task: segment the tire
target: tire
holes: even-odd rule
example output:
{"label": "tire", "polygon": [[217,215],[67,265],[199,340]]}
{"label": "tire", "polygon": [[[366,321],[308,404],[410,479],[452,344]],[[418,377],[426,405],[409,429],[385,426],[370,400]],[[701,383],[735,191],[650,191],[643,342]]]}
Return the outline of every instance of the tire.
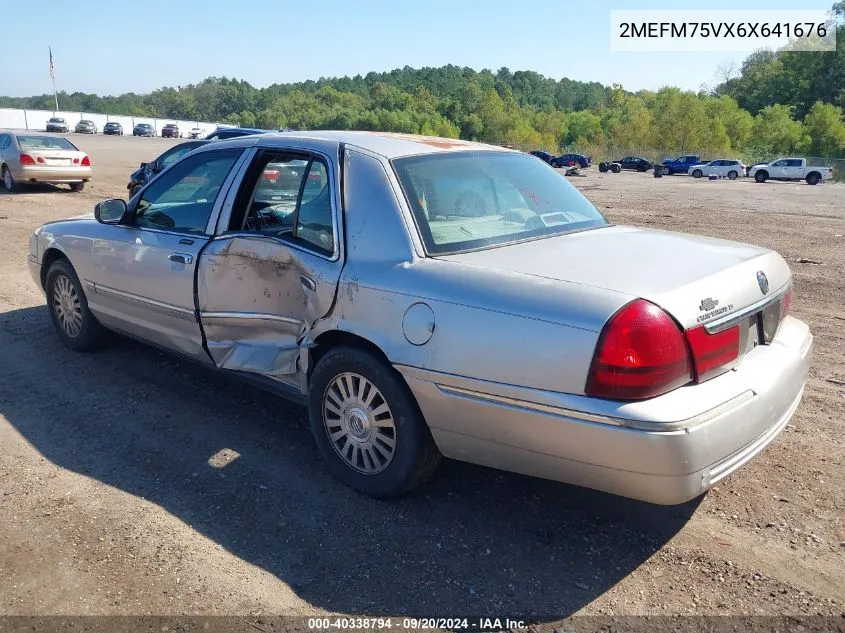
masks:
{"label": "tire", "polygon": [[739,175],[737,171],[732,170],[728,172],[727,176],[729,180],[733,180],[737,179]]}
{"label": "tire", "polygon": [[693,171],[692,176],[695,178],[701,178],[703,174],[701,170],[697,169]]}
{"label": "tire", "polygon": [[613,164],[612,163],[611,168],[612,173],[620,173],[621,171],[621,166],[617,165],[618,164]]}
{"label": "tire", "polygon": [[662,169],[662,173],[664,176],[668,176],[672,174],[672,173],[671,169],[667,166],[664,166]]}
{"label": "tire", "polygon": [[[403,379],[388,365],[367,349],[349,346],[341,346],[327,352],[315,366],[309,382],[309,418],[317,446],[331,473],[344,484],[364,494],[378,498],[388,498],[402,495],[424,482],[436,469],[442,459],[418,406]],[[375,414],[381,419],[375,420],[374,413],[385,406],[388,410]],[[354,394],[363,389],[363,400]],[[369,382],[370,386],[362,385],[362,380]],[[380,422],[379,426],[372,426],[375,421]],[[337,437],[333,442],[330,433]]]}
{"label": "tire", "polygon": [[109,333],[97,320],[88,308],[87,300],[75,271],[66,259],[57,259],[47,272],[45,285],[48,311],[59,338],[66,347],[74,351],[87,352],[98,349],[108,342]]}
{"label": "tire", "polygon": [[79,192],[83,191],[85,187],[85,183],[84,182],[81,182],[77,183],[71,183],[70,186],[71,191],[75,192]]}
{"label": "tire", "polygon": [[599,171],[602,173],[606,173],[608,170],[608,165],[605,163],[600,163],[599,166]]}
{"label": "tire", "polygon": [[755,181],[758,183],[764,183],[768,178],[768,173],[764,171],[758,171],[755,175]]}
{"label": "tire", "polygon": [[9,169],[4,165],[2,169],[2,178],[4,187],[8,193],[12,193],[17,192],[19,188],[17,184],[14,180]]}
{"label": "tire", "polygon": [[806,176],[806,180],[807,184],[811,185],[815,185],[819,183],[821,179],[819,174],[816,172],[811,172]]}

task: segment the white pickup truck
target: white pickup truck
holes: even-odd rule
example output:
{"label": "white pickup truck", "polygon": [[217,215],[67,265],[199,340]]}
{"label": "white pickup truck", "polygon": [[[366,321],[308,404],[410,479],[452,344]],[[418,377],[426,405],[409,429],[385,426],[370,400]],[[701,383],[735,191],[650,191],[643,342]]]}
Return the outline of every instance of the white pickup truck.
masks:
{"label": "white pickup truck", "polygon": [[833,176],[833,171],[831,167],[809,166],[805,158],[781,158],[767,164],[757,164],[749,167],[747,175],[754,178],[756,182],[761,183],[767,180],[796,181],[804,180],[811,185],[815,185],[824,180],[830,180]]}

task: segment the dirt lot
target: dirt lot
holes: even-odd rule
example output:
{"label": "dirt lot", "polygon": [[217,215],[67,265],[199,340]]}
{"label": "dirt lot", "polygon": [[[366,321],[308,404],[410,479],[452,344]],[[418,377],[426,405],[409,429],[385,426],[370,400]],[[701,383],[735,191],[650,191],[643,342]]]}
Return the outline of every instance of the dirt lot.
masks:
{"label": "dirt lot", "polygon": [[[173,143],[163,139],[71,136],[92,158],[96,179],[80,195],[53,186],[0,198],[0,614],[307,614],[311,613],[534,616],[546,621],[573,614],[841,614],[845,603],[845,306],[845,186],[691,180],[685,177],[652,178],[650,174],[599,174],[595,168],[574,181],[613,221],[738,239],[775,248],[792,264],[796,282],[795,314],[809,323],[816,337],[815,355],[805,397],[791,425],[766,451],[703,498],[678,508],[654,507],[564,485],[451,462],[419,494],[390,504],[357,496],[328,477],[309,435],[304,409],[126,340],[97,355],[79,355],[61,348],[48,320],[43,297],[25,271],[29,233],[45,220],[87,212],[98,199],[124,195],[129,172]],[[795,263],[801,256],[821,263]]]}

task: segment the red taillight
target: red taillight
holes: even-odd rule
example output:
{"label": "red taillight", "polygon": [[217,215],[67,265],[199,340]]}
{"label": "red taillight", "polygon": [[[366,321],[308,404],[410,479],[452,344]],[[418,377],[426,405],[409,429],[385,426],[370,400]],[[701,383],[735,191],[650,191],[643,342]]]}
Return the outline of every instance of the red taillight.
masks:
{"label": "red taillight", "polygon": [[79,164],[80,160],[79,158],[74,158],[73,160],[73,164]]}
{"label": "red taillight", "polygon": [[19,157],[19,161],[20,165],[34,165],[36,164],[33,158],[29,154],[22,153]]}
{"label": "red taillight", "polygon": [[81,165],[84,166],[90,166],[91,164],[90,159],[86,154],[82,159],[81,161]]}
{"label": "red taillight", "polygon": [[791,286],[790,286],[781,301],[781,321],[787,316],[791,307],[793,299],[793,291]]}
{"label": "red taillight", "polygon": [[740,326],[736,325],[723,331],[711,334],[707,331],[704,325],[686,331],[686,336],[693,356],[696,381],[701,382],[726,370],[730,364],[738,358],[740,339]]}
{"label": "red taillight", "polygon": [[637,299],[623,307],[606,324],[600,336],[589,374],[585,391],[589,396],[626,400],[640,400],[660,395],[691,381],[693,376],[692,364],[687,343],[681,330],[668,314],[657,306],[642,299]]}

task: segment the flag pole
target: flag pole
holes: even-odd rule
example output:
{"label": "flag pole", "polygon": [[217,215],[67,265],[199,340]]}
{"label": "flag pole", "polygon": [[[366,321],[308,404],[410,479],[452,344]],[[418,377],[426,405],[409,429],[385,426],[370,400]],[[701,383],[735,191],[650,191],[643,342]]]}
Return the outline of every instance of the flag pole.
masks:
{"label": "flag pole", "polygon": [[56,87],[55,82],[55,77],[53,59],[52,54],[51,47],[49,47],[50,69],[50,73],[54,90],[54,96],[56,112],[57,113],[59,109]]}

